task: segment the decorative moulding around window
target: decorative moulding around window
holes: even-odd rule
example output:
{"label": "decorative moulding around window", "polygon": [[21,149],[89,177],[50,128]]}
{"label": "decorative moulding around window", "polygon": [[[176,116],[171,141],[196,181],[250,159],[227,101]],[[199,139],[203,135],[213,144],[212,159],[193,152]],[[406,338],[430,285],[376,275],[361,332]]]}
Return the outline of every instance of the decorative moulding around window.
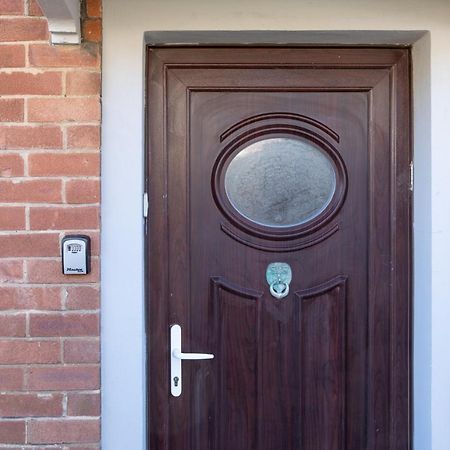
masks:
{"label": "decorative moulding around window", "polygon": [[52,44],[78,44],[81,42],[80,7],[80,0],[37,0],[48,20],[49,28],[51,35],[51,40]]}

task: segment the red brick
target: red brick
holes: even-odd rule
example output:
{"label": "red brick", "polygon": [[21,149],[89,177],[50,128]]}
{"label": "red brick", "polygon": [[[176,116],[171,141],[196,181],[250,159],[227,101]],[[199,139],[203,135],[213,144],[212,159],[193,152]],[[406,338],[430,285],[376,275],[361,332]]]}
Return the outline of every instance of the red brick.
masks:
{"label": "red brick", "polygon": [[67,203],[77,204],[81,204],[98,203],[100,199],[100,184],[99,180],[73,180],[66,182],[66,199]]}
{"label": "red brick", "polygon": [[53,149],[62,147],[62,132],[59,126],[53,126],[0,126],[0,149],[23,149],[46,148]]}
{"label": "red brick", "polygon": [[28,388],[31,390],[47,390],[51,391],[66,390],[91,390],[98,389],[100,383],[99,370],[98,366],[65,366],[43,367],[34,367],[29,369],[28,380]]}
{"label": "red brick", "polygon": [[78,339],[74,340],[66,340],[64,344],[64,363],[98,363],[100,360],[100,346],[98,340],[83,340]]}
{"label": "red brick", "polygon": [[83,22],[83,37],[86,41],[93,42],[101,42],[102,38],[102,23],[101,19],[88,19]]}
{"label": "red brick", "polygon": [[61,289],[56,287],[0,287],[0,296],[1,300],[0,305],[0,310],[61,310]]}
{"label": "red brick", "polygon": [[46,40],[48,37],[48,30],[47,21],[41,18],[0,18],[0,41],[5,42],[23,41]]}
{"label": "red brick", "polygon": [[18,393],[11,394],[7,393],[0,393],[0,416],[5,417],[30,417],[61,416],[63,412],[62,405],[63,398],[61,394],[40,394]]}
{"label": "red brick", "polygon": [[99,226],[99,211],[98,207],[78,207],[71,206],[67,207],[35,207],[30,209],[30,226],[32,230],[50,230],[85,229],[97,229]]}
{"label": "red brick", "polygon": [[43,16],[43,13],[39,5],[36,0],[28,0],[28,14],[31,16]]}
{"label": "red brick", "polygon": [[99,95],[100,91],[100,73],[96,72],[86,71],[71,71],[67,72],[66,79],[66,95]]}
{"label": "red brick", "polygon": [[41,202],[56,203],[61,201],[61,196],[62,182],[59,180],[24,180],[20,181],[10,180],[0,180],[0,202]]}
{"label": "red brick", "polygon": [[68,396],[67,411],[68,416],[100,416],[100,395],[97,393],[70,393]]}
{"label": "red brick", "polygon": [[89,148],[98,149],[100,146],[100,127],[93,125],[82,125],[78,126],[71,126],[67,128],[67,144],[68,148]]}
{"label": "red brick", "polygon": [[30,314],[30,335],[43,337],[58,336],[99,336],[99,319],[98,314],[74,313],[52,313],[50,314]]}
{"label": "red brick", "polygon": [[0,99],[0,122],[19,122],[23,121],[24,117],[24,99]]}
{"label": "red brick", "polygon": [[23,0],[0,0],[0,15],[20,15],[24,13],[24,4]]}
{"label": "red brick", "polygon": [[55,122],[68,121],[85,122],[98,121],[100,118],[100,101],[96,98],[72,98],[32,98],[28,100],[28,118],[30,122]]}
{"label": "red brick", "polygon": [[[91,239],[91,255],[94,256],[100,256],[100,232],[98,231],[89,231],[89,235]],[[76,233],[71,233],[68,230],[67,234],[74,234]]]}
{"label": "red brick", "polygon": [[24,175],[24,163],[23,159],[20,155],[14,154],[0,154],[0,177],[6,178],[13,177],[19,177]]}
{"label": "red brick", "polygon": [[[85,446],[73,445],[68,446],[63,450],[101,450],[101,449],[100,445],[94,445],[90,444]],[[53,450],[53,446],[51,449],[50,448],[46,450],[52,450]],[[7,449],[10,450],[17,450],[15,449]],[[21,449],[16,449],[19,450],[23,450]]]}
{"label": "red brick", "polygon": [[68,443],[95,443],[99,441],[100,437],[100,424],[98,419],[73,419],[45,420],[31,420],[28,429],[28,442],[33,444]]}
{"label": "red brick", "polygon": [[27,364],[40,363],[42,364],[55,363],[60,361],[60,343],[57,341],[24,340],[18,339],[16,340],[0,340],[0,364]]}
{"label": "red brick", "polygon": [[24,372],[22,368],[9,368],[0,367],[0,391],[6,391],[11,390],[13,391],[18,390],[22,390],[24,386]]}
{"label": "red brick", "polygon": [[0,68],[10,68],[25,67],[25,45],[17,44],[19,45],[0,45]]}
{"label": "red brick", "polygon": [[87,67],[99,67],[100,61],[99,49],[97,44],[91,44],[87,44],[72,46],[52,46],[44,44],[31,44],[29,48],[29,60],[31,66],[40,67],[74,67],[78,68]]}
{"label": "red brick", "polygon": [[29,73],[25,72],[11,72],[9,73],[0,73],[0,95],[55,95],[62,94],[62,74],[58,72]]}
{"label": "red brick", "polygon": [[[0,337],[24,337],[26,334],[26,319],[25,314],[0,314]],[[1,417],[1,411],[0,414]]]}
{"label": "red brick", "polygon": [[0,230],[23,230],[25,227],[25,207],[0,207]]}
{"label": "red brick", "polygon": [[43,257],[48,256],[59,256],[60,252],[59,239],[59,235],[55,233],[49,234],[45,234],[41,233],[37,234],[32,234],[24,233],[5,235],[0,235],[0,245],[2,257],[39,256]]}
{"label": "red brick", "polygon": [[74,287],[65,287],[65,297],[66,308],[74,310],[79,309],[87,310],[92,309],[94,310],[99,308],[100,300],[100,294],[98,288],[87,286],[78,286]]}
{"label": "red brick", "polygon": [[66,284],[83,283],[98,282],[99,276],[98,260],[91,260],[91,273],[87,275],[63,275],[61,272],[61,260],[33,259],[27,261],[27,275],[29,283],[68,283]]}
{"label": "red brick", "polygon": [[29,172],[31,176],[98,176],[100,169],[100,159],[98,153],[70,153],[66,154],[60,153],[49,153],[41,154],[37,153],[29,156]]}
{"label": "red brick", "polygon": [[0,177],[19,177],[24,175],[24,164],[23,159],[20,155],[10,154],[0,154]]}
{"label": "red brick", "polygon": [[0,282],[19,282],[23,280],[23,265],[22,261],[15,261],[17,260],[12,261],[2,260],[0,267]]}
{"label": "red brick", "polygon": [[101,17],[102,15],[102,1],[100,0],[87,0],[86,2],[87,12],[87,16],[92,18],[95,17]]}
{"label": "red brick", "polygon": [[25,421],[23,420],[18,421],[14,420],[0,420],[0,438],[2,444],[12,444],[25,443],[26,434],[25,429]]}

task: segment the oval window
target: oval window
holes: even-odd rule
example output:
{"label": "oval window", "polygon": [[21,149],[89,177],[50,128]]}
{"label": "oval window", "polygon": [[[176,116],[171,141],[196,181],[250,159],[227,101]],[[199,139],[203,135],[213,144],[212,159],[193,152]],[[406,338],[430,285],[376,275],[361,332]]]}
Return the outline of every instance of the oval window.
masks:
{"label": "oval window", "polygon": [[237,153],[230,163],[225,174],[225,190],[231,204],[242,216],[260,225],[271,227],[289,227],[301,225],[318,216],[330,203],[336,188],[336,176],[333,162],[326,152],[309,141],[298,138],[270,138],[253,143]]}

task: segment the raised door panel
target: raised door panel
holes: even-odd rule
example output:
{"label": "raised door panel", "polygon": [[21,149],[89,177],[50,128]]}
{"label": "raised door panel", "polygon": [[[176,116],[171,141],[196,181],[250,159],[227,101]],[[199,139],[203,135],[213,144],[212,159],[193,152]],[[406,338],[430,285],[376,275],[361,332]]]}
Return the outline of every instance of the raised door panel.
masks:
{"label": "raised door panel", "polygon": [[340,450],[346,448],[346,385],[352,381],[347,379],[346,364],[347,347],[346,342],[346,306],[347,302],[346,277],[340,276],[321,285],[308,290],[296,293],[300,305],[300,341],[301,387],[300,391],[301,403],[302,430],[301,435],[301,450]]}

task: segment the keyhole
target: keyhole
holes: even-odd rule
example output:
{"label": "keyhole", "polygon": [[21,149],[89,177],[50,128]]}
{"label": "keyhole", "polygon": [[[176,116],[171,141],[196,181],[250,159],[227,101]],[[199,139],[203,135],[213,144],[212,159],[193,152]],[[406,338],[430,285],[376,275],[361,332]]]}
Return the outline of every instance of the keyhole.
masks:
{"label": "keyhole", "polygon": [[177,387],[177,385],[178,387],[179,377],[174,377],[173,382],[174,380],[174,386]]}

